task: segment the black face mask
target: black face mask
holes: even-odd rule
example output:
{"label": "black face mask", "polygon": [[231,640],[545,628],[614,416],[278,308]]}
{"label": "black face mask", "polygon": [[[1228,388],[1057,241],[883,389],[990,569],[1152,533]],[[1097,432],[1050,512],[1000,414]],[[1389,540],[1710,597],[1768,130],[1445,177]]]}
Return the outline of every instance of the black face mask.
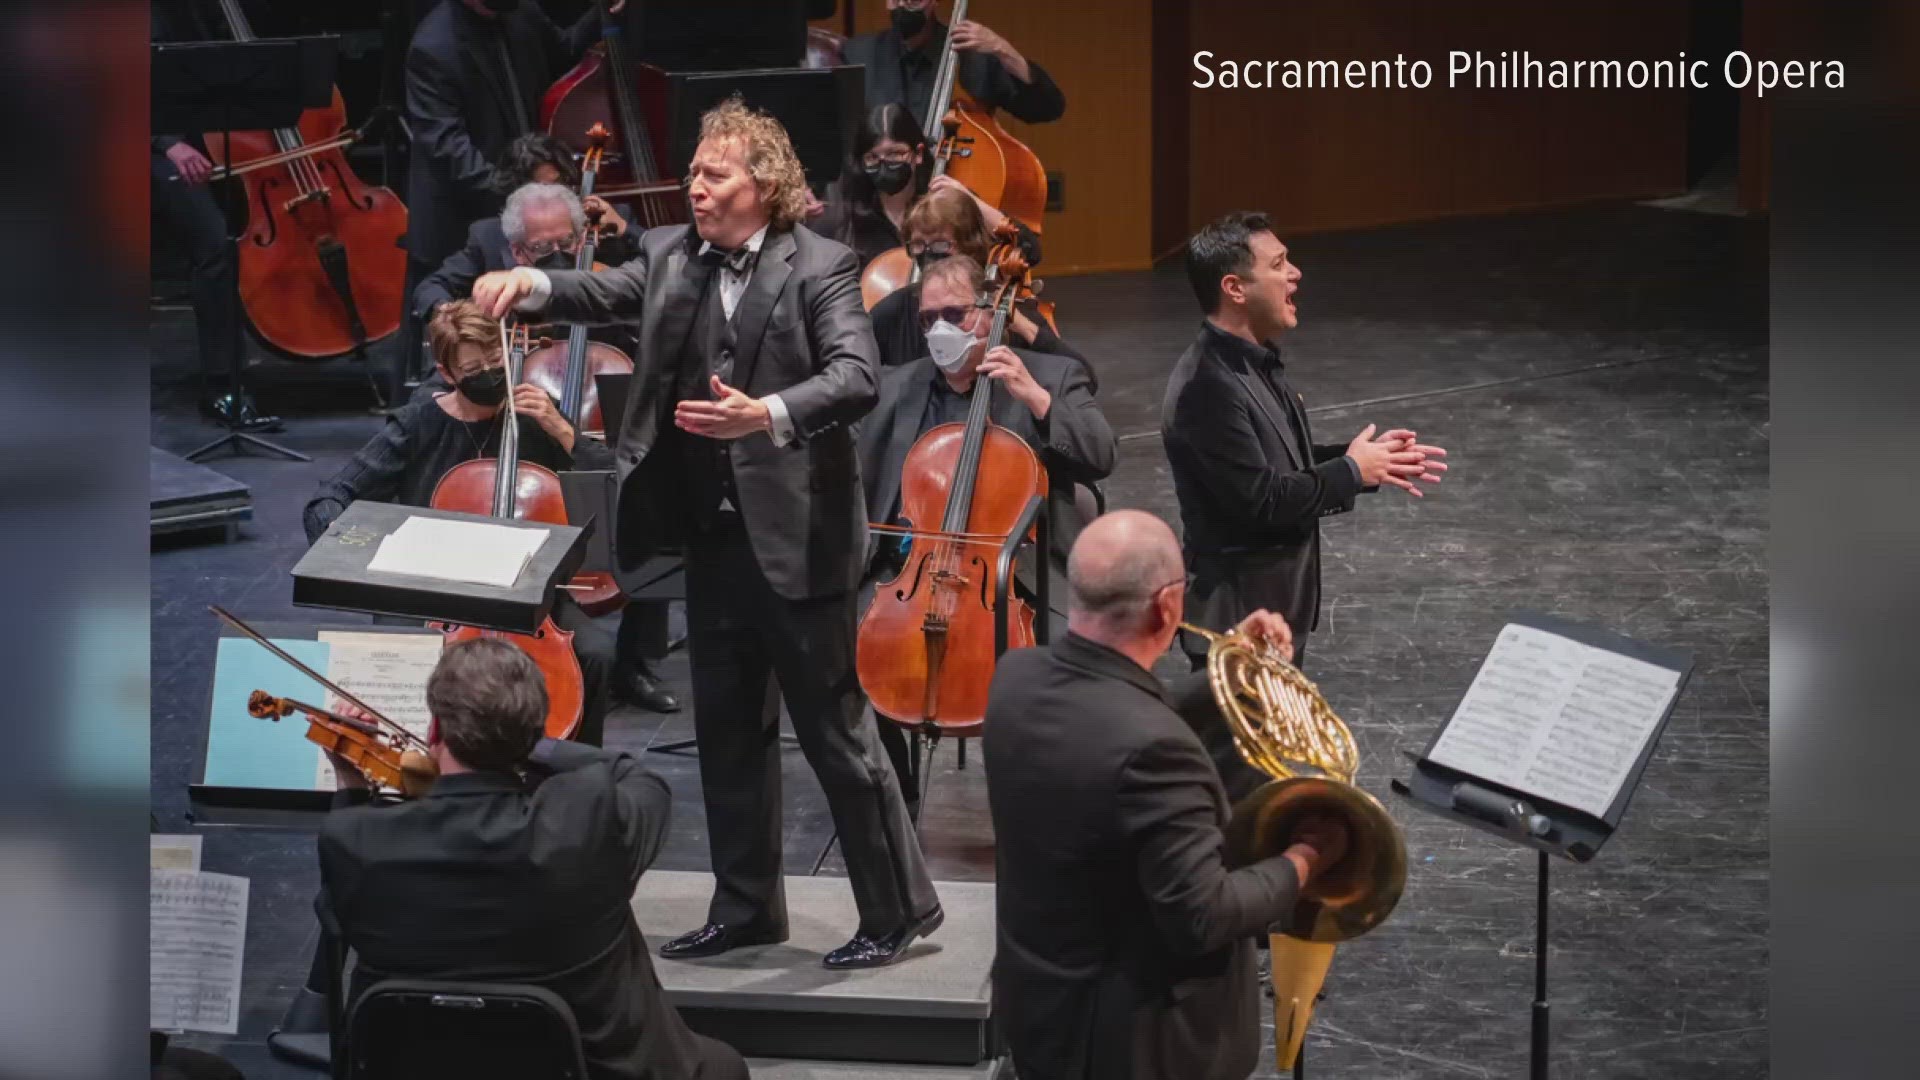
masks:
{"label": "black face mask", "polygon": [[552,252],[536,260],[533,264],[535,268],[546,270],[566,270],[575,268],[576,255],[562,250]]}
{"label": "black face mask", "polygon": [[893,195],[904,189],[912,179],[913,166],[908,162],[884,162],[880,164],[865,167],[864,172],[877,191],[884,195]]}
{"label": "black face mask", "polygon": [[507,389],[506,371],[504,367],[491,367],[461,378],[456,384],[458,391],[471,402],[484,408],[496,407],[505,400]]}
{"label": "black face mask", "polygon": [[893,28],[903,37],[910,38],[916,35],[926,26],[928,20],[927,11],[902,7],[891,10],[890,16]]}

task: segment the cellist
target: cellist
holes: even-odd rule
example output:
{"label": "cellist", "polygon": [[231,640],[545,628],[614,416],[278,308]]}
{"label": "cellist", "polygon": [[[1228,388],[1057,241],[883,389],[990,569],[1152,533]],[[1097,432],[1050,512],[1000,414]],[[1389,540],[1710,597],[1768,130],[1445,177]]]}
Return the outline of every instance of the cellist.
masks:
{"label": "cellist", "polygon": [[889,29],[849,38],[842,49],[846,63],[865,65],[865,100],[869,108],[889,102],[902,102],[911,110],[918,130],[927,131],[927,110],[933,97],[935,71],[949,33],[959,58],[959,84],[986,109],[1005,109],[1011,116],[1031,124],[1059,120],[1067,107],[1063,93],[1044,69],[1028,59],[1001,35],[971,19],[950,28],[937,20],[938,0],[888,0]]}
{"label": "cellist", "polygon": [[[895,523],[901,502],[903,463],[919,437],[940,424],[966,422],[972,388],[979,377],[994,380],[1001,393],[996,395],[991,421],[1021,438],[1037,454],[1051,481],[1049,504],[1055,580],[1065,581],[1065,557],[1082,524],[1074,505],[1073,485],[1095,483],[1111,474],[1118,454],[1115,435],[1096,401],[1084,367],[1070,358],[1004,345],[987,348],[992,317],[981,264],[963,254],[930,265],[918,286],[916,316],[927,346],[915,361],[884,371],[878,404],[861,425],[859,451],[868,511],[873,520]],[[895,537],[877,536],[862,596],[863,610],[877,582],[895,577],[904,545]],[[900,777],[910,776],[908,744],[899,725],[882,721],[879,733]],[[1065,589],[1050,593],[1062,607],[1057,620],[1063,627]],[[902,791],[911,807],[919,794],[909,782]]]}
{"label": "cellist", "polygon": [[[450,389],[415,400],[389,414],[383,427],[338,474],[323,483],[304,509],[303,522],[311,544],[350,503],[360,498],[425,507],[441,477],[459,463],[497,454],[507,387],[499,326],[468,299],[441,304],[428,322],[428,336],[437,370]],[[520,460],[556,470],[613,468],[612,452],[595,440],[578,438],[545,391],[526,383],[512,389],[520,426]],[[598,626],[563,592],[553,603],[552,620],[573,634],[573,645],[583,674],[585,697],[577,740],[599,746],[608,709],[616,649],[613,635]]]}

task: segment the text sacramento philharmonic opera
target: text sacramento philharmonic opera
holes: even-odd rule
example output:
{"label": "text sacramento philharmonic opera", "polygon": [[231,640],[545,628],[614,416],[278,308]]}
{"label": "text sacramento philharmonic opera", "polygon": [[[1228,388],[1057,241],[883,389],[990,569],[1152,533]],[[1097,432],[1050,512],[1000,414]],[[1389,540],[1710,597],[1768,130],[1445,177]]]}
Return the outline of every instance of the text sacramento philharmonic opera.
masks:
{"label": "text sacramento philharmonic opera", "polygon": [[[1843,65],[1838,60],[1760,60],[1736,49],[1718,64],[1679,53],[1674,59],[1644,60],[1541,59],[1524,50],[1492,54],[1454,50],[1446,54],[1446,88],[1491,89],[1701,89],[1711,87],[1716,77],[1733,89],[1753,88],[1760,96],[1774,89],[1842,89],[1846,83]],[[1214,60],[1216,53],[1204,49],[1194,54],[1194,88],[1249,89],[1426,89],[1434,84],[1435,68],[1429,61],[1396,54],[1392,60]]]}

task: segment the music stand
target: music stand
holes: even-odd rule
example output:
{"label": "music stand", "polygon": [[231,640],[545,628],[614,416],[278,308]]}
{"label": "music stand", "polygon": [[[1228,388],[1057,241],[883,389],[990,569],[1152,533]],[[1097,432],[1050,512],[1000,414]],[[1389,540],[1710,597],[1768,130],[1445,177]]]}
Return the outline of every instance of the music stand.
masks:
{"label": "music stand", "polygon": [[[1553,855],[1581,863],[1591,861],[1618,826],[1691,673],[1692,659],[1675,651],[1641,643],[1601,629],[1545,615],[1523,614],[1512,616],[1452,718],[1438,730],[1422,755],[1407,754],[1414,770],[1406,781],[1392,780],[1392,790],[1425,810],[1537,851],[1535,994],[1531,1012],[1530,1078],[1548,1080],[1549,1006],[1547,995],[1549,860]],[[1521,665],[1499,659],[1523,655],[1531,643],[1558,653],[1558,658],[1535,669],[1552,671],[1567,693],[1533,721],[1541,733],[1517,740],[1512,763],[1500,763],[1504,783],[1460,766],[1473,752],[1460,749],[1466,739],[1443,746],[1451,728],[1492,714],[1474,700],[1484,685],[1495,696],[1494,682],[1532,682],[1531,691],[1540,688]],[[1574,754],[1606,740],[1614,744],[1593,759],[1616,773],[1608,793],[1586,799],[1583,807],[1555,800],[1535,791]],[[1622,693],[1619,681],[1605,688],[1587,658],[1602,655],[1635,663],[1625,679],[1639,689]],[[1582,711],[1579,721],[1560,724],[1559,732],[1578,730],[1573,742],[1558,742],[1553,725],[1576,706]],[[1579,787],[1552,780],[1553,791],[1568,799]],[[1640,740],[1630,760],[1616,756],[1636,738]],[[1433,760],[1436,750],[1445,750],[1449,764]],[[1507,709],[1507,731],[1518,711]]]}
{"label": "music stand", "polygon": [[783,125],[810,183],[824,184],[839,178],[850,155],[864,110],[864,68],[853,65],[821,69],[789,68],[715,72],[669,72],[668,79],[670,161],[689,162],[698,144],[701,114],[737,92],[748,106],[768,112]]}
{"label": "music stand", "polygon": [[[220,132],[224,159],[231,164],[230,135],[234,130],[251,131],[296,126],[304,110],[330,105],[337,48],[335,36],[151,45],[151,130]],[[303,463],[312,458],[251,433],[255,430],[279,430],[279,418],[258,416],[244,384],[244,340],[239,321],[245,309],[239,293],[240,235],[229,236],[234,281],[232,342],[228,393],[218,408],[227,433],[183,456],[191,462],[229,446],[238,453],[250,445]]]}

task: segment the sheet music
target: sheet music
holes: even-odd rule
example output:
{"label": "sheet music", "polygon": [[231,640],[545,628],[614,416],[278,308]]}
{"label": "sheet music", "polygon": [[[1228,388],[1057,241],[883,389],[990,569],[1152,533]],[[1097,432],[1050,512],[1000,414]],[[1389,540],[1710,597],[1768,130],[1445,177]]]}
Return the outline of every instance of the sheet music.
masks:
{"label": "sheet music", "polygon": [[203,838],[196,834],[150,834],[150,869],[199,870]]}
{"label": "sheet music", "polygon": [[150,872],[150,1028],[159,1031],[192,1030],[237,1035],[249,883],[246,878],[197,871],[156,869]]}
{"label": "sheet music", "polygon": [[504,588],[512,586],[549,535],[541,530],[486,523],[411,516],[381,542],[367,569]]}
{"label": "sheet music", "polygon": [[[425,699],[425,685],[442,653],[444,640],[440,634],[320,631],[316,638],[329,646],[327,678],[420,738],[425,739],[430,721]],[[317,769],[314,789],[330,791],[335,788],[334,772],[329,758],[316,747]],[[328,709],[336,709],[347,703],[329,696]]]}
{"label": "sheet music", "polygon": [[1526,625],[1505,625],[1455,713],[1428,756],[1430,761],[1599,816],[1604,816],[1676,692],[1680,673]]}

